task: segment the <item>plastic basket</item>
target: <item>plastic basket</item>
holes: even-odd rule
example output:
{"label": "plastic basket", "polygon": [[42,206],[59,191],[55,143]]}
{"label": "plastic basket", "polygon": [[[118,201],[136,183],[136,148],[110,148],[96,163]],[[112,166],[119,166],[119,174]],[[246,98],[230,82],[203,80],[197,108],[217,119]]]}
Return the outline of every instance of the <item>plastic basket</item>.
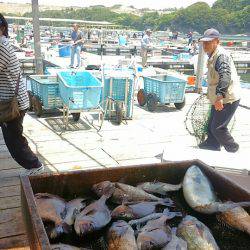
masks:
{"label": "plastic basket", "polygon": [[59,57],[69,57],[71,53],[71,45],[60,44],[59,46],[58,44],[59,53]]}
{"label": "plastic basket", "polygon": [[57,79],[58,78],[54,76],[40,75],[33,75],[29,77],[30,79],[31,90],[32,94],[39,97],[41,101],[44,108],[49,109],[55,109],[61,107],[62,107],[62,101],[59,95],[59,85]]}
{"label": "plastic basket", "polygon": [[80,72],[75,72],[77,73],[63,71],[58,73],[59,85],[59,92],[64,104],[71,110],[84,110],[97,108],[99,104],[100,100],[102,85],[101,81],[100,81],[89,72],[84,71]]}
{"label": "plastic basket", "polygon": [[155,93],[157,96],[159,100],[158,101],[163,104],[168,103],[179,103],[183,102],[185,93],[186,81],[183,80],[176,77],[165,75],[157,75],[159,76],[149,77],[144,77],[144,89],[147,94],[151,93]]}

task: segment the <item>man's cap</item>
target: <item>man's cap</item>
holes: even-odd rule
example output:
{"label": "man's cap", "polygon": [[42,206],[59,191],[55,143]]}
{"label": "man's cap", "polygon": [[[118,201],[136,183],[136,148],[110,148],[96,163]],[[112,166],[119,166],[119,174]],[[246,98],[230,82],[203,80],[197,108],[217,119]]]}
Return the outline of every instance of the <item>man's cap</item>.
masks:
{"label": "man's cap", "polygon": [[199,40],[202,42],[207,41],[211,41],[215,39],[220,37],[220,35],[219,31],[213,28],[209,28],[211,29],[207,29],[204,33],[203,37]]}
{"label": "man's cap", "polygon": [[150,29],[146,29],[146,33],[152,33],[152,30]]}

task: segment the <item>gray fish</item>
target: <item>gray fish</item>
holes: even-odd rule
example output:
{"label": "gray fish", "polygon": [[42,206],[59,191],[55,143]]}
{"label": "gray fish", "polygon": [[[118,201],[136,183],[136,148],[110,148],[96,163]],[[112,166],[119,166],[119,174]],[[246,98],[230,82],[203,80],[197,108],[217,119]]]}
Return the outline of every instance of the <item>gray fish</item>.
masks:
{"label": "gray fish", "polygon": [[39,215],[43,221],[50,221],[54,222],[55,226],[54,230],[51,231],[51,235],[50,236],[51,238],[55,238],[64,233],[69,233],[71,229],[71,228],[64,220],[66,216],[67,212],[66,207],[66,201],[58,196],[46,193],[38,193],[36,194],[35,195],[35,200]]}
{"label": "gray fish", "polygon": [[241,231],[245,232],[250,235],[250,215],[241,207],[236,207],[232,209],[231,209],[217,215],[216,215],[218,220],[225,223],[229,226],[233,228],[235,228]]}
{"label": "gray fish", "polygon": [[172,234],[171,237],[171,241],[161,250],[185,250],[189,249],[187,247],[187,242],[180,238],[176,236],[176,234],[177,228],[172,228],[171,230]]}
{"label": "gray fish", "polygon": [[108,232],[107,239],[108,237],[108,250],[138,250],[135,238],[134,231],[130,225],[129,226],[127,222],[119,220],[113,223]]}
{"label": "gray fish", "polygon": [[66,216],[64,220],[68,225],[73,225],[77,214],[78,214],[86,207],[86,203],[84,198],[76,198],[78,199],[74,199],[66,203],[66,208],[67,212]]}
{"label": "gray fish", "polygon": [[161,213],[154,213],[146,216],[139,219],[129,221],[129,223],[128,224],[132,226],[135,225],[140,226],[140,225],[145,223],[151,220],[157,219],[164,215],[164,216],[168,218],[168,220],[169,220],[177,216],[182,217],[182,213],[180,212],[171,212],[167,209],[163,209],[165,210]]}
{"label": "gray fish", "polygon": [[112,193],[111,201],[117,204],[121,204],[125,202],[130,202],[151,201],[162,201],[163,199],[147,193],[143,190],[139,188],[134,187],[130,185],[125,184],[116,182],[114,183],[108,181],[104,181],[102,182],[94,185],[92,189],[99,197],[107,192],[111,192],[112,191],[113,195]]}
{"label": "gray fish", "polygon": [[167,191],[168,192],[178,191],[182,186],[182,184],[175,185],[161,182],[146,182],[144,183],[138,184],[137,187],[140,188],[149,193],[153,193],[157,194],[166,195]]}
{"label": "gray fish", "polygon": [[172,206],[173,202],[169,199],[165,201],[167,202],[160,201],[154,202],[142,202],[135,204],[124,204],[120,205],[113,210],[111,215],[113,219],[120,219],[129,220],[141,218],[156,212],[156,208],[158,205],[167,206]]}
{"label": "gray fish", "polygon": [[190,216],[186,216],[179,225],[177,231],[177,235],[187,242],[188,250],[218,250],[219,248],[213,236],[207,226],[205,225],[194,217]]}
{"label": "gray fish", "polygon": [[168,217],[164,215],[159,218],[155,220],[151,220],[147,222],[147,223],[141,230],[141,231],[138,236],[137,241],[137,245],[139,250],[143,250],[156,249],[163,248],[171,239],[171,228],[165,223],[168,219]]}
{"label": "gray fish", "polygon": [[209,180],[197,166],[193,165],[186,172],[183,182],[183,193],[186,201],[189,205],[191,207],[195,210],[201,213],[209,214],[226,211],[235,207],[240,206],[250,206],[250,201],[246,202],[237,202],[239,203],[228,202],[222,203],[224,202],[219,201],[215,194],[213,187]]}
{"label": "gray fish", "polygon": [[75,230],[78,235],[81,236],[91,233],[95,231],[99,230],[104,227],[109,223],[111,219],[111,215],[109,210],[105,203],[108,198],[107,196],[103,195],[100,199],[92,203],[82,210],[76,217],[74,225]]}

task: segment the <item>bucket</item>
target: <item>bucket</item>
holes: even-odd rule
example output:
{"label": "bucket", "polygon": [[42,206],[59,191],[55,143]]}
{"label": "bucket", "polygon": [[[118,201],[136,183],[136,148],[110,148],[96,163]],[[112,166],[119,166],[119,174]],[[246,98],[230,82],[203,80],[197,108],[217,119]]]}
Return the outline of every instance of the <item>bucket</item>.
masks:
{"label": "bucket", "polygon": [[71,46],[69,45],[60,44],[59,46],[58,44],[59,52],[59,57],[69,57],[71,52],[70,51]]}
{"label": "bucket", "polygon": [[137,70],[138,72],[142,72],[143,70],[143,68],[139,66],[138,65]]}
{"label": "bucket", "polygon": [[189,76],[187,79],[188,86],[189,85],[194,86],[195,84],[196,77],[194,76]]}

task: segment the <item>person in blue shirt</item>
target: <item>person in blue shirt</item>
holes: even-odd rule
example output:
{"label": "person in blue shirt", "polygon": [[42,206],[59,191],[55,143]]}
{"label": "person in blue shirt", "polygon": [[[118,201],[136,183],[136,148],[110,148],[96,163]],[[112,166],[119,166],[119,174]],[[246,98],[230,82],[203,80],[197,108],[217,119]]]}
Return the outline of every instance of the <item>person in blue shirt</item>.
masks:
{"label": "person in blue shirt", "polygon": [[83,34],[80,30],[79,32],[79,27],[77,23],[73,24],[73,30],[71,34],[71,38],[73,42],[72,46],[71,47],[71,60],[70,67],[74,68],[74,64],[75,54],[77,57],[77,66],[75,67],[80,67],[81,57],[80,59],[80,54],[82,46],[84,39]]}

